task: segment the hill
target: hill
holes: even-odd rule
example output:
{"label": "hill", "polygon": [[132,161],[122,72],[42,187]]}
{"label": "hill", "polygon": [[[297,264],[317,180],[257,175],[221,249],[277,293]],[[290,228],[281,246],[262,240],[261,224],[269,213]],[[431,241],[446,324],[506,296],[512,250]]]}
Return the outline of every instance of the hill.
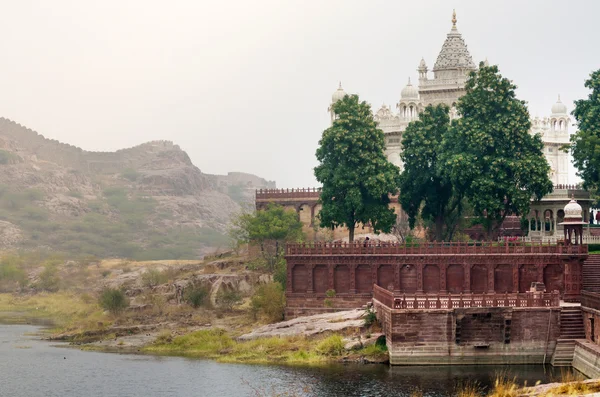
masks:
{"label": "hill", "polygon": [[125,257],[135,259],[196,258],[228,243],[225,233],[230,218],[244,206],[253,207],[254,188],[275,187],[274,183],[249,174],[231,173],[225,176],[205,174],[193,165],[187,153],[170,141],[154,141],[114,152],[92,152],[47,138],[10,120],[0,118],[0,249],[51,250],[73,255],[107,257]]}

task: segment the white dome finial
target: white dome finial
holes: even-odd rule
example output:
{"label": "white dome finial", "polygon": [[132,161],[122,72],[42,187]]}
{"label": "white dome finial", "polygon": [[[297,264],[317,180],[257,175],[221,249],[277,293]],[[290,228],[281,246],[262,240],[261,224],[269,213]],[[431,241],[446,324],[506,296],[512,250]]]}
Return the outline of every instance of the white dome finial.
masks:
{"label": "white dome finial", "polygon": [[552,114],[558,115],[562,115],[567,114],[567,109],[566,105],[563,104],[560,99],[560,95],[559,93],[557,102],[552,106],[551,110]]}

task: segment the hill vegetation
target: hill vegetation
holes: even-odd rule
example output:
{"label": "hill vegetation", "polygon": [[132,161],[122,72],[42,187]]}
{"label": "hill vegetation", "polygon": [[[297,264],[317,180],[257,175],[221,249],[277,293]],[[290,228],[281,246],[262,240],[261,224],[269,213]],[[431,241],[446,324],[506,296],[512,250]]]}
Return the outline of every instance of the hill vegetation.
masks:
{"label": "hill vegetation", "polygon": [[117,257],[139,260],[162,259],[194,259],[228,246],[230,241],[226,232],[232,215],[240,212],[242,208],[253,206],[254,188],[273,187],[273,183],[252,175],[237,173],[221,176],[203,174],[177,145],[167,141],[150,142],[133,148],[108,153],[88,152],[72,146],[49,140],[28,129],[5,119],[0,119],[0,249],[57,252],[72,257],[83,258],[92,256],[100,258]]}

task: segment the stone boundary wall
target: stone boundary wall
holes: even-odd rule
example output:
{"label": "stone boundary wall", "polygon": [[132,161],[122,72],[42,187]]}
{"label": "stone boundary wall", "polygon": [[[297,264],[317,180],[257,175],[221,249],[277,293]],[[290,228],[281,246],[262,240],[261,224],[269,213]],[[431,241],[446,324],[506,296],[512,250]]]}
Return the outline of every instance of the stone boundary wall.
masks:
{"label": "stone boundary wall", "polygon": [[560,307],[542,308],[460,308],[449,310],[438,309],[430,310],[413,310],[391,309],[381,302],[374,300],[374,306],[384,331],[392,365],[440,365],[463,364],[535,364],[550,363],[560,332]]}
{"label": "stone boundary wall", "polygon": [[600,346],[586,340],[576,340],[573,361],[573,367],[589,378],[600,378]]}
{"label": "stone boundary wall", "polygon": [[371,302],[371,294],[357,294],[353,296],[338,296],[329,298],[325,297],[295,297],[286,299],[285,318],[286,320],[298,317],[339,311],[350,310],[363,307]]}

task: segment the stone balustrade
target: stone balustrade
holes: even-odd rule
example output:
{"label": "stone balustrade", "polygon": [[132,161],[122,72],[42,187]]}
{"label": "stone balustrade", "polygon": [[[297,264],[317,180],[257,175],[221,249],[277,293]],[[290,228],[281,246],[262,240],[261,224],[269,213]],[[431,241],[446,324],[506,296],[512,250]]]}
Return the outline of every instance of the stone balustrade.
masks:
{"label": "stone balustrade", "polygon": [[295,188],[290,189],[256,189],[256,200],[258,201],[262,200],[285,199],[318,199],[321,192],[321,188]]}
{"label": "stone balustrade", "polygon": [[498,307],[511,307],[515,308],[526,307],[558,307],[560,304],[560,295],[558,291],[554,291],[551,293],[533,292],[497,294],[499,293],[485,294],[396,294],[376,285],[373,285],[373,298],[391,309],[425,310],[436,309],[471,308]]}
{"label": "stone balustrade", "polygon": [[355,242],[351,243],[343,242],[311,242],[291,244],[286,244],[286,256],[307,255],[442,255],[465,254],[471,255],[510,254],[588,254],[588,245],[571,245],[513,242],[508,240],[503,242],[477,242],[473,243],[455,242],[435,242],[402,244],[381,242],[375,243]]}

